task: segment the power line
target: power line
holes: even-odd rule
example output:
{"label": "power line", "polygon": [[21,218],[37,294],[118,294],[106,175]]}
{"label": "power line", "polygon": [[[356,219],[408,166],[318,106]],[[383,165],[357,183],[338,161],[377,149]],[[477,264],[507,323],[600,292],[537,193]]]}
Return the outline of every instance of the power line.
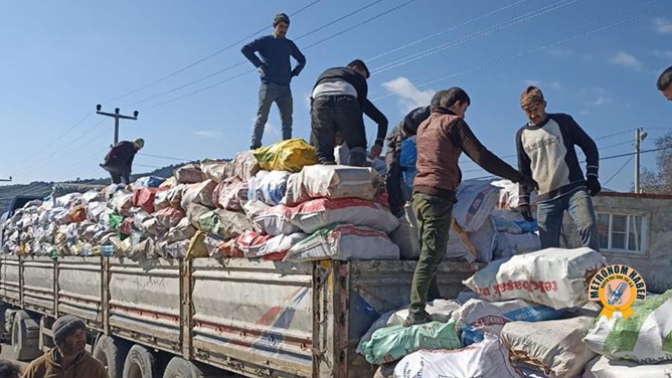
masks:
{"label": "power line", "polygon": [[[107,101],[103,104],[107,104],[111,102],[116,101],[129,96],[166,80],[174,76],[198,65],[218,55],[255,36],[268,29],[268,25],[251,34],[216,51],[207,56],[168,74],[160,78],[124,94]],[[290,14],[290,16],[294,16],[324,0],[316,0]]]}
{"label": "power line", "polygon": [[[518,53],[496,59],[478,66],[473,67],[466,70],[442,77],[417,85],[416,88],[420,89],[432,84],[443,81],[474,72],[481,69],[499,64],[508,61],[515,60],[534,53],[585,37],[602,32],[609,29],[630,23],[646,17],[652,16],[672,8],[668,5],[649,12],[644,13],[628,19],[597,28],[591,30],[562,40],[547,44]],[[372,101],[376,101],[388,98],[396,95],[395,92],[372,99]]]}
{"label": "power line", "polygon": [[[349,29],[342,30],[301,49],[305,51],[338,36],[342,35],[370,22],[373,21],[418,0],[410,0],[403,3],[376,15],[370,18],[348,28]],[[231,81],[256,71],[256,69],[251,69],[223,80],[191,92],[182,95],[172,99],[151,106],[142,110],[144,111],[148,111],[200,93]],[[180,89],[190,86],[194,83],[202,81],[203,77],[190,83],[188,83],[180,87]],[[153,98],[159,97],[164,94],[172,92],[175,90],[170,90],[160,95],[154,96]],[[246,62],[236,63],[235,66],[239,66]],[[208,78],[213,76],[218,73],[208,75]],[[230,69],[235,67],[229,66],[225,70]],[[146,102],[146,100],[142,100],[141,102]],[[136,105],[138,103],[130,105]]]}
{"label": "power line", "polygon": [[169,156],[155,155],[143,153],[138,153],[138,155],[156,158],[170,160],[178,161],[183,162],[187,162],[194,161],[194,159],[187,159],[172,157]]}
{"label": "power line", "polygon": [[617,172],[612,175],[603,185],[605,186],[615,178],[627,165],[631,162],[634,157],[635,156],[631,156],[621,167],[621,168],[617,170]]}
{"label": "power line", "polygon": [[511,27],[530,20],[573,4],[582,0],[564,0],[557,3],[543,7],[498,24],[472,33],[464,37],[433,47],[412,55],[404,57],[371,70],[372,73],[378,74],[430,56],[442,51],[452,48],[491,34],[498,31]]}

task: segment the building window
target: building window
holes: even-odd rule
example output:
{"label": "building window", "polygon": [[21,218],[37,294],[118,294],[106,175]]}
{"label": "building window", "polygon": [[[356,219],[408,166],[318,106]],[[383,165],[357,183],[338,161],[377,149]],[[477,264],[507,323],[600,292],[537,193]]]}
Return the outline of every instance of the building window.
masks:
{"label": "building window", "polygon": [[645,216],[641,215],[618,214],[598,213],[598,230],[600,246],[601,250],[624,252],[644,252],[645,248]]}

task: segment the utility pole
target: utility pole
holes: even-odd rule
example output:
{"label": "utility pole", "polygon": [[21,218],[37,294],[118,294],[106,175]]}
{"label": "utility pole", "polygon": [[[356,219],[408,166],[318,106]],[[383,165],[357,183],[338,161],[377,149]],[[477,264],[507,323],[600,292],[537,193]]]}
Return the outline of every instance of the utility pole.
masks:
{"label": "utility pole", "polygon": [[10,182],[12,181],[12,177],[11,176],[7,179],[0,179],[0,182]]}
{"label": "utility pole", "polygon": [[114,144],[115,146],[118,142],[119,136],[119,119],[137,120],[137,118],[139,113],[136,109],[133,116],[128,116],[120,114],[120,109],[115,107],[115,113],[107,113],[101,111],[102,105],[98,104],[96,107],[97,111],[97,114],[105,116],[111,117],[115,118]]}
{"label": "utility pole", "polygon": [[635,189],[635,193],[641,193],[640,184],[640,154],[641,152],[640,143],[645,140],[649,133],[644,132],[642,128],[636,128],[635,152]]}

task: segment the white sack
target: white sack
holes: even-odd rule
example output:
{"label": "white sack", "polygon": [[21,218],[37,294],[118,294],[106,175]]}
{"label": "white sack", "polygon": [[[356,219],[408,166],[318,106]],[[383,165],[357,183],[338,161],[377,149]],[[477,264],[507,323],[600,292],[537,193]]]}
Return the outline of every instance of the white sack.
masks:
{"label": "white sack", "polygon": [[191,225],[189,219],[185,217],[181,219],[179,223],[171,228],[169,230],[164,239],[170,243],[185,240],[189,240],[194,236],[197,231],[195,227]]}
{"label": "white sack", "polygon": [[[437,321],[442,323],[446,323],[450,321],[454,313],[460,310],[460,304],[452,300],[438,299],[426,304],[426,309],[433,321]],[[389,318],[386,324],[388,326],[401,325],[406,318],[408,317],[409,311],[408,309],[403,309],[393,313]]]}
{"label": "white sack", "polygon": [[266,241],[260,250],[258,256],[262,256],[271,254],[276,253],[281,253],[289,251],[292,247],[307,238],[309,235],[299,232],[289,235],[285,235],[283,234],[275,236]]}
{"label": "white sack", "polygon": [[457,190],[457,202],[453,208],[452,215],[465,232],[473,232],[478,231],[488,218],[495,207],[497,203],[500,188],[493,186],[489,180],[469,180],[461,182]]}
{"label": "white sack", "polygon": [[281,203],[289,206],[293,206],[315,198],[341,198],[352,197],[373,200],[376,194],[375,182],[376,174],[372,169],[360,167],[342,166],[313,165],[304,167],[301,172],[291,175],[287,183],[287,192]]}
{"label": "white sack", "polygon": [[266,210],[253,219],[255,226],[263,231],[263,232],[273,236],[282,234],[289,235],[300,231],[300,229],[292,223],[291,219],[292,213],[292,208],[282,205],[277,205]]}
{"label": "white sack", "polygon": [[420,256],[420,244],[416,219],[410,204],[406,204],[404,209],[405,215],[399,218],[398,217],[399,225],[390,235],[392,241],[400,247],[401,260],[418,260]]}
{"label": "white sack", "polygon": [[213,200],[213,192],[217,184],[215,181],[209,179],[199,183],[188,185],[182,195],[181,204],[182,209],[187,209],[190,203],[197,203],[209,207],[214,207]]}
{"label": "white sack", "polygon": [[278,205],[285,195],[286,191],[287,182],[291,174],[285,171],[259,171],[254,177],[249,180],[248,185],[249,194],[248,196],[249,200],[258,200],[272,206]]}
{"label": "white sack", "polygon": [[537,234],[531,233],[513,234],[504,232],[499,232],[495,234],[494,243],[494,250],[493,254],[495,259],[509,258],[513,256],[527,253],[537,251],[541,249],[541,242],[539,237]]}
{"label": "white sack", "polygon": [[604,356],[598,356],[587,365],[583,378],[672,378],[672,362],[661,363],[654,365],[638,365],[634,362],[622,360],[611,360]]}
{"label": "white sack", "polygon": [[205,159],[200,164],[201,171],[203,171],[207,178],[219,183],[228,177],[227,175],[227,171],[230,163],[225,161]]}
{"label": "white sack", "polygon": [[398,227],[399,222],[390,211],[379,204],[371,201],[354,198],[344,198],[340,199],[315,199],[301,204],[292,209],[292,223],[306,233],[311,233],[333,224],[350,224],[356,226],[361,226],[389,233]]}

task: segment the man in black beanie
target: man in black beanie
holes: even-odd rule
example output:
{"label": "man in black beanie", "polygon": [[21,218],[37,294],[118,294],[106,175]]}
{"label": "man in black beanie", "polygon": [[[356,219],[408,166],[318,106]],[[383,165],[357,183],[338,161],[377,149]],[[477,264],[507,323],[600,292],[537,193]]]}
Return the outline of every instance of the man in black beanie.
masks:
{"label": "man in black beanie", "polygon": [[[272,103],[276,103],[279,109],[282,121],[282,140],[292,139],[293,107],[293,100],[290,85],[292,78],[299,75],[306,63],[305,57],[294,43],[286,37],[290,22],[289,18],[284,12],[275,16],[273,24],[275,34],[261,37],[244,46],[241,51],[250,62],[258,69],[261,76],[261,84],[259,92],[259,104],[250,149],[261,148],[264,129]],[[294,69],[291,68],[290,55],[299,63]]]}
{"label": "man in black beanie", "polygon": [[86,339],[87,335],[85,323],[80,319],[71,315],[65,315],[56,320],[52,327],[54,341],[56,348],[51,349],[42,356],[31,363],[24,374],[23,378],[47,378],[110,378],[101,362],[92,357],[85,349],[87,344]]}
{"label": "man in black beanie", "polygon": [[349,158],[348,165],[355,166],[365,166],[367,142],[363,114],[365,114],[378,124],[377,137],[371,149],[371,155],[373,159],[380,156],[387,132],[388,120],[367,98],[368,88],[367,83],[370,73],[364,62],[358,59],[351,62],[345,67],[330,68],[320,75],[314,87],[311,98],[311,116],[312,120],[311,143],[317,150],[317,156],[321,164],[335,164],[334,150],[336,143],[336,137],[338,133],[347,144],[349,151]]}

